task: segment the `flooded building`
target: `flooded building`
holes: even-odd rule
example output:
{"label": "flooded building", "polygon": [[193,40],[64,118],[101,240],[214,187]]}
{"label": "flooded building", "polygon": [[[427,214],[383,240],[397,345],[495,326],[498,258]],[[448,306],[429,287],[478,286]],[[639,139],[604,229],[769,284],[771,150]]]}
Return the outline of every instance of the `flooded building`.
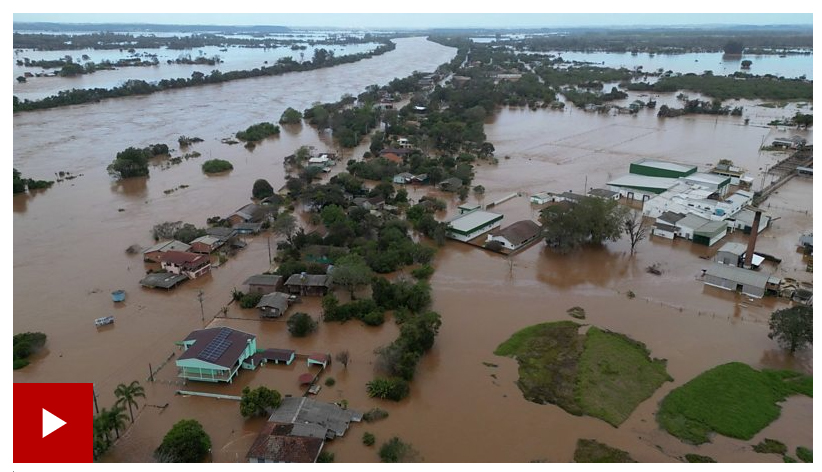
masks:
{"label": "flooded building", "polygon": [[530,220],[523,220],[514,223],[487,236],[487,242],[496,241],[500,243],[506,249],[513,251],[517,250],[527,245],[540,237],[541,233],[541,226]]}
{"label": "flooded building", "polygon": [[[755,217],[755,211],[747,208],[741,211],[728,220],[730,226],[735,229],[742,230],[744,234],[750,234],[752,230],[753,224]],[[760,220],[757,233],[760,233],[770,226],[771,217],[762,213]]]}
{"label": "flooded building", "polygon": [[666,191],[675,186],[679,181],[675,178],[659,177],[631,174],[627,174],[607,182],[609,190],[619,193],[621,197],[631,200],[639,200],[646,201]]}
{"label": "flooded building", "polygon": [[247,293],[257,293],[268,294],[279,290],[283,285],[283,280],[282,276],[271,274],[258,274],[250,277],[243,282],[243,285],[247,286]]}
{"label": "flooded building", "polygon": [[253,369],[253,365],[244,362],[256,353],[256,337],[251,334],[225,327],[201,329],[190,333],[186,339],[179,343],[185,350],[175,361],[178,371],[178,377],[189,380],[212,382],[231,382],[238,370],[242,367]]}
{"label": "flooded building", "polygon": [[162,256],[165,253],[169,251],[187,251],[192,247],[188,244],[177,240],[166,241],[160,242],[142,252],[144,261],[151,262],[161,262]]}
{"label": "flooded building", "polygon": [[266,422],[246,455],[246,459],[251,463],[315,463],[324,445],[324,439],[315,437],[293,434],[293,430],[298,427],[294,424],[287,424],[272,422]]}
{"label": "flooded building", "polygon": [[[715,256],[714,259],[718,263],[737,267],[741,267],[743,263],[745,254],[748,250],[747,245],[737,242],[727,242],[720,247]],[[764,257],[761,256],[754,253],[752,256],[752,263],[754,267],[758,267],[764,260]]]}
{"label": "flooded building", "polygon": [[772,278],[770,275],[733,266],[717,263],[713,263],[705,272],[703,280],[705,284],[731,291],[738,291],[749,296],[756,298],[761,298],[765,295],[766,287],[770,283],[775,283],[777,286],[779,282],[778,278]]}
{"label": "flooded building", "polygon": [[227,218],[231,225],[235,226],[242,223],[253,223],[260,222],[266,214],[266,209],[259,205],[252,203],[242,207],[233,213]]}
{"label": "flooded building", "polygon": [[592,188],[588,193],[588,195],[606,200],[619,200],[620,194],[617,192],[606,189],[600,188]]}
{"label": "flooded building", "polygon": [[676,163],[651,159],[640,159],[630,164],[629,171],[630,174],[655,177],[674,178],[686,177],[697,172],[697,167],[692,165]]}
{"label": "flooded building", "polygon": [[285,286],[291,294],[323,296],[327,293],[331,286],[330,276],[326,275],[318,275],[302,273],[291,275],[285,283]]}
{"label": "flooded building", "polygon": [[679,221],[685,218],[685,214],[668,211],[666,211],[656,218],[656,220],[652,229],[652,234],[658,236],[668,239],[673,239],[678,235],[679,231],[676,225]]}
{"label": "flooded building", "polygon": [[256,306],[260,311],[262,317],[269,318],[276,318],[282,316],[288,309],[290,300],[290,296],[287,294],[279,292],[273,292],[267,294],[262,297]]}
{"label": "flooded building", "polygon": [[482,210],[477,210],[460,215],[448,222],[447,232],[447,236],[453,239],[465,242],[475,238],[491,230],[500,226],[503,215]]}
{"label": "flooded building", "polygon": [[196,239],[191,242],[191,252],[203,254],[209,254],[213,252],[223,245],[224,243],[221,239],[215,236],[205,235]]}
{"label": "flooded building", "polygon": [[147,276],[139,281],[140,285],[149,288],[163,288],[168,290],[189,279],[187,276],[182,274],[177,274],[165,272],[159,272],[157,273],[152,273],[145,275]]}
{"label": "flooded building", "polygon": [[188,278],[193,279],[200,277],[210,272],[211,266],[211,262],[209,256],[202,254],[195,254],[190,252],[174,251],[168,251],[162,255],[161,262],[161,267],[171,273],[186,275]]}

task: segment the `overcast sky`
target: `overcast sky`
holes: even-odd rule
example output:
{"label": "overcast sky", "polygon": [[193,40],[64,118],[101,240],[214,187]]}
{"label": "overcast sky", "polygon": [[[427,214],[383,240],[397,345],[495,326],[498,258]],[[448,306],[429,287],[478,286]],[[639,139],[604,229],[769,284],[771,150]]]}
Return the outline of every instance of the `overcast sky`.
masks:
{"label": "overcast sky", "polygon": [[[376,28],[384,27],[399,28],[483,27],[495,28],[551,27],[658,25],[669,26],[716,24],[744,24],[755,25],[778,24],[813,24],[813,14],[777,13],[743,13],[721,14],[687,13],[620,14],[610,13],[590,13],[586,14],[568,13],[390,13],[319,13],[315,14],[293,13],[256,13],[252,14],[182,13],[157,14],[153,13],[83,13],[61,14],[39,13],[15,13],[12,18],[16,22],[120,23],[191,24],[220,25],[278,25],[294,27],[334,27],[355,28],[359,27]],[[347,10],[369,11],[360,7]],[[320,3],[318,10],[324,9]]]}

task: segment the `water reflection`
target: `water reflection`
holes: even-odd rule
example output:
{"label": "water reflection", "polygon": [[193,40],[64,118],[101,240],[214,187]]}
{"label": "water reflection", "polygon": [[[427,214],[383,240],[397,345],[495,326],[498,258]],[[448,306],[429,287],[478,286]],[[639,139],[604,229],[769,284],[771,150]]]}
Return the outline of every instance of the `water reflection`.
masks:
{"label": "water reflection", "polygon": [[566,289],[583,284],[590,284],[601,287],[609,286],[612,282],[623,277],[632,271],[636,264],[636,260],[631,258],[624,252],[612,252],[605,246],[590,246],[581,251],[570,254],[558,254],[547,248],[542,251],[542,256],[537,261],[537,279],[552,286],[562,289]]}
{"label": "water reflection", "polygon": [[28,202],[31,197],[25,193],[14,195],[13,200],[13,213],[25,213],[27,210]]}
{"label": "water reflection", "polygon": [[112,193],[119,194],[134,199],[143,198],[148,194],[147,189],[147,185],[148,177],[136,177],[132,178],[124,179],[113,182],[110,187]]}

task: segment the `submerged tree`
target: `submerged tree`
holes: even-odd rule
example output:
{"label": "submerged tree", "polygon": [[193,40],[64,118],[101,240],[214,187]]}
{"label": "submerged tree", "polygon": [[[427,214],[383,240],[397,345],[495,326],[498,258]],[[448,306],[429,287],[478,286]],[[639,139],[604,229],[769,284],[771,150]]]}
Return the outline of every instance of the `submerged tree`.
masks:
{"label": "submerged tree", "polygon": [[267,416],[268,410],[279,407],[282,399],[281,394],[276,390],[270,389],[264,386],[260,386],[252,390],[246,386],[242,391],[240,406],[240,410],[243,417],[262,416]]}
{"label": "submerged tree", "polygon": [[600,244],[607,240],[615,241],[620,238],[624,230],[624,222],[627,208],[619,205],[617,201],[585,196],[577,204],[549,206],[542,211],[541,220],[543,226],[546,243],[557,252],[566,253],[578,248],[587,243]]}
{"label": "submerged tree", "polygon": [[200,462],[206,455],[211,447],[211,442],[210,438],[198,421],[191,419],[186,420],[181,420],[174,425],[165,436],[160,446],[156,449],[154,454],[156,459],[161,462],[188,463]]}
{"label": "submerged tree", "polygon": [[778,310],[772,314],[769,323],[770,332],[767,337],[778,340],[779,344],[788,349],[792,355],[796,350],[804,348],[807,344],[812,344],[813,332],[812,324],[813,312],[812,307],[806,306],[794,306],[794,307]]}
{"label": "submerged tree", "polygon": [[635,211],[631,211],[624,219],[624,229],[626,234],[629,238],[631,247],[631,254],[634,254],[636,245],[642,240],[646,239],[650,228],[643,216],[641,212]]}

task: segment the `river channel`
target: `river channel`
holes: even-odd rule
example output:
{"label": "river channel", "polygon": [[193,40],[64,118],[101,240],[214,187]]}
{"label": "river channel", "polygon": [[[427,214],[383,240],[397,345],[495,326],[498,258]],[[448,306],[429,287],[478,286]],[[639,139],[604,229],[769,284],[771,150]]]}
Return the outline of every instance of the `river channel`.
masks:
{"label": "river channel", "polygon": [[[434,347],[421,361],[408,398],[396,404],[367,398],[364,384],[373,377],[374,349],[393,340],[399,332],[392,321],[374,329],[357,323],[321,324],[318,332],[304,339],[291,338],[283,322],[260,321],[256,314],[231,306],[225,318],[213,318],[247,277],[269,269],[266,236],[248,238],[249,245],[206,278],[190,281],[169,293],[142,289],[137,283],[146,269],[140,257],[124,253],[129,245],[151,246],[150,227],[160,222],[181,220],[202,226],[208,216],[227,215],[249,202],[253,180],[266,177],[276,189],[284,183],[282,159],[303,144],[334,151],[332,139],[308,126],[284,127],[279,137],[265,141],[252,152],[219,140],[260,121],[276,121],[287,106],[302,110],[316,101],[328,102],[418,71],[432,71],[455,56],[455,50],[418,38],[396,39],[397,49],[377,57],[336,67],[14,115],[14,166],[27,177],[50,178],[59,170],[83,175],[40,193],[14,196],[14,332],[43,331],[48,335],[47,347],[25,368],[14,372],[14,382],[94,382],[101,406],[113,404],[116,384],[139,380],[147,392],[136,421],[103,459],[112,462],[147,462],[169,428],[181,418],[197,418],[212,438],[214,462],[242,462],[263,420],[243,420],[234,401],[179,396],[173,359],[148,383],[149,363],[155,369],[179,349],[173,344],[204,325],[228,326],[256,334],[258,347],[291,348],[300,353],[350,351],[352,360],[346,369],[335,363],[328,372],[337,382],[318,393],[321,401],[347,400],[353,409],[384,408],[391,416],[374,424],[354,424],[345,436],[326,445],[339,462],[378,462],[377,450],[361,445],[363,431],[375,433],[378,445],[395,435],[412,444],[426,462],[571,462],[577,438],[593,438],[627,451],[640,462],[670,462],[692,451],[726,462],[776,462],[780,457],[753,453],[744,441],[721,438],[700,447],[687,446],[658,428],[654,416],[659,401],[674,388],[717,364],[740,360],[758,368],[788,368],[813,373],[812,350],[790,358],[766,335],[769,312],[788,305],[775,299],[754,300],[703,286],[696,278],[715,249],[655,238],[642,242],[633,258],[625,240],[566,256],[551,254],[541,242],[514,256],[513,261],[451,240],[438,252],[432,280],[434,308],[444,320]],[[630,162],[644,156],[705,166],[727,157],[756,175],[756,186],[769,181],[762,173],[784,155],[758,152],[761,143],[776,136],[801,134],[812,143],[812,132],[768,128],[770,118],[793,115],[793,109],[766,108],[745,102],[744,117],[686,117],[661,121],[651,110],[635,116],[589,114],[569,107],[563,111],[504,108],[486,123],[487,139],[495,144],[499,165],[478,165],[474,184],[486,186],[485,203],[519,191],[522,195],[496,207],[505,217],[503,224],[537,216],[526,195],[539,191],[581,191],[626,172]],[[567,319],[567,308],[584,306],[588,323],[619,332],[645,343],[654,357],[667,359],[673,381],[665,384],[617,429],[595,418],[571,416],[558,407],[527,402],[514,384],[518,369],[515,360],[493,356],[493,350],[516,330],[540,322]],[[811,283],[793,243],[812,226],[812,181],[795,179],[768,200],[778,221],[762,235],[757,248],[783,257],[778,273]],[[198,136],[206,140],[191,147],[204,156],[167,168],[153,167],[149,178],[117,184],[104,168],[122,148],[161,142],[175,146],[179,135]],[[266,385],[291,395],[301,395],[296,378],[306,367],[298,363],[284,368],[271,366],[241,373],[232,385],[186,385],[187,389],[238,395],[244,386]],[[792,397],[784,405],[783,416],[764,431],[793,448],[812,445],[812,400]],[[212,157],[230,160],[235,168],[227,175],[206,177],[200,170],[201,161]],[[307,298],[298,309],[319,317],[319,300]],[[115,326],[97,331],[93,319],[115,314]],[[125,287],[127,301],[114,307],[108,292]],[[441,217],[454,216],[458,202],[447,195],[449,208]],[[646,273],[645,266],[660,262],[663,276]],[[360,157],[368,144],[345,152],[345,157]],[[196,295],[204,291],[203,315]],[[416,200],[424,190],[410,190]]]}

